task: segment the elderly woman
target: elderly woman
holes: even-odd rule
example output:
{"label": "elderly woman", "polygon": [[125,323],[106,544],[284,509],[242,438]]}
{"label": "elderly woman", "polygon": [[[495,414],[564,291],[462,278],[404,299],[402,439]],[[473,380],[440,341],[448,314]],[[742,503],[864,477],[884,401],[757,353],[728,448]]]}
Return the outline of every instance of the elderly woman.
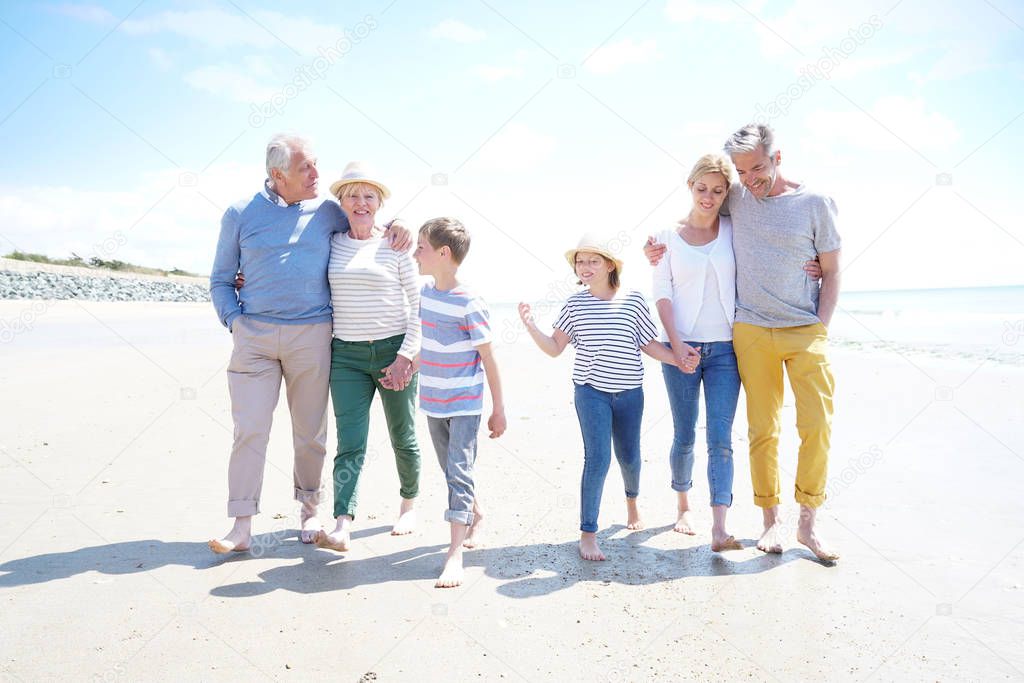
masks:
{"label": "elderly woman", "polygon": [[420,348],[419,289],[417,270],[409,253],[392,250],[375,221],[376,214],[390,194],[386,186],[359,162],[351,162],[331,188],[349,221],[350,231],[333,235],[328,272],[334,314],[330,380],[330,391],[336,417],[338,448],[333,465],[335,530],[318,534],[316,541],[321,547],[342,551],[349,549],[360,475],[366,459],[370,408],[374,395],[379,391],[398,470],[401,501],[399,518],[391,533],[395,535],[411,533],[415,526],[414,501],[418,493],[420,458],[414,426],[417,385],[412,363]]}

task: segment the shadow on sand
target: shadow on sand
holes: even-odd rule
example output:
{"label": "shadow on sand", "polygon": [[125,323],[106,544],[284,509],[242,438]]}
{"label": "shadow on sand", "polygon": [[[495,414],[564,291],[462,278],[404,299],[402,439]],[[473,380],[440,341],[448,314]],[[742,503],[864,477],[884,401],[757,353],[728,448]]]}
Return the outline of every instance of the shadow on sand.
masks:
{"label": "shadow on sand", "polygon": [[[198,570],[254,558],[303,560],[299,563],[272,567],[258,574],[259,580],[218,586],[210,594],[230,598],[250,597],[281,590],[307,594],[352,589],[356,587],[398,581],[432,581],[440,572],[447,544],[428,545],[358,560],[346,560],[345,555],[299,543],[296,531],[255,535],[251,551],[223,556],[212,554],[204,543],[160,541],[153,539],[110,544],[11,560],[0,565],[0,588],[59,580],[89,571],[118,575],[143,572],[171,565],[190,566]],[[617,525],[598,533],[609,561],[587,562],[578,557],[576,540],[558,544],[541,543],[473,549],[465,553],[466,568],[483,567],[487,575],[500,581],[497,593],[512,598],[544,596],[584,581],[644,585],[687,578],[703,578],[761,573],[795,560],[818,561],[807,549],[790,549],[781,554],[713,553],[707,545],[667,550],[648,547],[643,544],[656,534],[671,533],[671,526],[647,529],[612,538],[625,528]],[[354,531],[353,540],[387,534],[389,526]],[[740,540],[746,548],[756,543],[751,539]],[[744,556],[735,561],[729,555]]]}

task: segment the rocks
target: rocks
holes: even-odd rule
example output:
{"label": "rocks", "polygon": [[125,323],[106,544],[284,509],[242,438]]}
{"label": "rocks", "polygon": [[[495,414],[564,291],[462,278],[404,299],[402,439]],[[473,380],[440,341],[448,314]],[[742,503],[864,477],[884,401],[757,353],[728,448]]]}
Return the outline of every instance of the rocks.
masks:
{"label": "rocks", "polygon": [[0,271],[0,299],[74,299],[98,301],[150,301],[173,302],[204,302],[210,300],[208,289],[202,285],[159,279],[136,279],[125,277],[83,276],[45,272],[22,272]]}

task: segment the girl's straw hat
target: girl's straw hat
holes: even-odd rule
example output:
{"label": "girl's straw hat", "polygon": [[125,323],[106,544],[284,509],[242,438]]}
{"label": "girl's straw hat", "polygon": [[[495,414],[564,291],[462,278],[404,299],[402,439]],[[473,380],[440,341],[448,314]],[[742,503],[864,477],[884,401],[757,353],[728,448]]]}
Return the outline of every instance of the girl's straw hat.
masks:
{"label": "girl's straw hat", "polygon": [[346,185],[357,183],[363,183],[371,185],[377,188],[381,193],[382,199],[386,199],[390,197],[390,192],[386,186],[376,178],[377,176],[372,169],[362,162],[358,161],[351,161],[345,168],[341,179],[334,182],[330,187],[331,194],[340,200],[341,189]]}
{"label": "girl's straw hat", "polygon": [[613,244],[618,245],[614,240],[603,240],[593,233],[587,233],[580,240],[576,248],[571,249],[566,252],[565,256],[571,268],[575,271],[575,260],[577,252],[585,252],[596,253],[613,262],[620,276],[623,268],[623,262],[620,258],[616,256],[610,248]]}

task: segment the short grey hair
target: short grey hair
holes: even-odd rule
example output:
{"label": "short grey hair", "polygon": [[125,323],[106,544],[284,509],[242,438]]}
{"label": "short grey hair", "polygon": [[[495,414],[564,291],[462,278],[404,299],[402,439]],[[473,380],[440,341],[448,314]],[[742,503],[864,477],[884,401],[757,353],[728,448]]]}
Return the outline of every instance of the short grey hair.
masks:
{"label": "short grey hair", "polygon": [[309,140],[295,135],[281,133],[276,135],[268,142],[266,150],[266,170],[268,178],[272,177],[271,169],[277,169],[286,174],[291,167],[291,159],[294,152],[300,150],[310,150],[311,144]]}
{"label": "short grey hair", "polygon": [[724,150],[730,157],[738,153],[747,153],[756,151],[760,146],[768,157],[774,153],[774,130],[767,125],[751,123],[740,128],[727,139],[724,145]]}

